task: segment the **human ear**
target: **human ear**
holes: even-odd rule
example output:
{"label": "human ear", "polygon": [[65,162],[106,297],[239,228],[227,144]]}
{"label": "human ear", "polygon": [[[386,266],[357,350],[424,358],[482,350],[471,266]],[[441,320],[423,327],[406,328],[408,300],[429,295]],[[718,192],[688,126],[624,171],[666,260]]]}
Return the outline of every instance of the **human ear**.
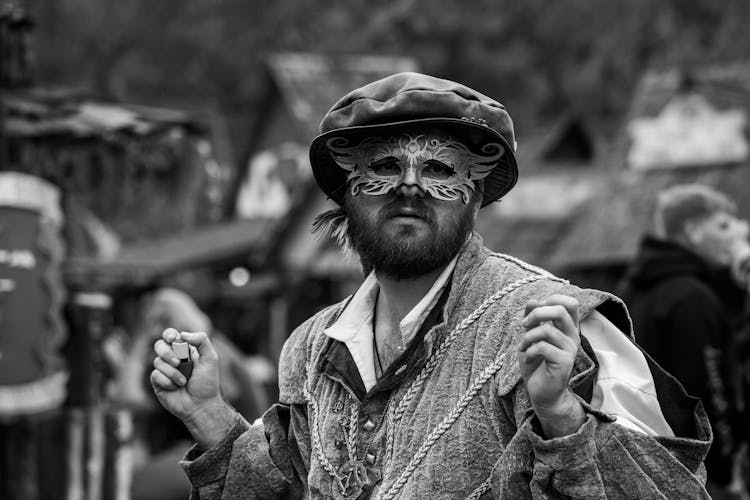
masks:
{"label": "human ear", "polygon": [[685,239],[690,245],[695,246],[699,245],[702,239],[702,233],[700,224],[695,220],[687,220],[683,226],[682,233]]}

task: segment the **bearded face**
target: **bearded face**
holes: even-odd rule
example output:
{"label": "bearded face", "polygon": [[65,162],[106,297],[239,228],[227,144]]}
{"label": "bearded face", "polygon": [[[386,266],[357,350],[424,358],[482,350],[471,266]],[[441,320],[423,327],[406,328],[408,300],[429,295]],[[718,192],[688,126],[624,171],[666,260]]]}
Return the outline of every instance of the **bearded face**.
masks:
{"label": "bearded face", "polygon": [[370,195],[347,196],[345,206],[348,216],[347,235],[349,243],[358,254],[366,271],[373,270],[395,279],[405,279],[417,277],[445,266],[458,253],[473,229],[476,212],[472,206],[457,202],[452,203],[453,211],[437,210],[425,198],[391,195],[375,210],[366,198]]}
{"label": "bearded face", "polygon": [[[445,266],[460,250],[472,231],[481,196],[459,155],[449,155],[444,148],[444,137],[436,133],[425,132],[417,143],[412,136],[401,137],[401,141],[385,137],[379,145],[375,139],[369,139],[368,167],[361,176],[352,179],[344,206],[348,221],[347,236],[349,243],[359,255],[366,270],[374,268],[378,272],[395,279],[405,279],[419,276]],[[419,149],[419,144],[427,145],[430,150]]]}

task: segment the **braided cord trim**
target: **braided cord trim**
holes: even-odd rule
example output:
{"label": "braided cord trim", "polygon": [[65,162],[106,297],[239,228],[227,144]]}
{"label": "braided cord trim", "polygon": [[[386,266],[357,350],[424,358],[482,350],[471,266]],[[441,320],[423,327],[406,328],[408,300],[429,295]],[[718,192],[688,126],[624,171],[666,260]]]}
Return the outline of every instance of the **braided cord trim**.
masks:
{"label": "braided cord trim", "polygon": [[358,414],[359,412],[356,404],[352,404],[350,412],[350,419],[347,440],[347,447],[348,455],[350,460],[357,460],[357,440],[358,418]]}
{"label": "braided cord trim", "polygon": [[490,379],[504,365],[505,359],[504,353],[499,355],[497,359],[483,370],[482,374],[473,382],[471,386],[448,416],[434,429],[423,443],[408,465],[399,476],[396,481],[382,498],[385,500],[393,499],[424,459],[431,448],[450,428],[460,416],[468,405],[476,395]]}
{"label": "braided cord trim", "polygon": [[312,446],[321,464],[328,474],[333,478],[340,490],[344,489],[344,482],[328,459],[323,450],[322,443],[322,439],[320,435],[319,414],[316,402],[312,396],[308,385],[312,380],[312,363],[308,362],[307,370],[308,374],[307,381],[304,386],[304,396],[310,408],[311,414],[311,436]]}
{"label": "braided cord trim", "polygon": [[[511,283],[494,294],[486,300],[451,332],[407,391],[392,416],[389,413],[388,424],[388,453],[392,456],[394,445],[395,426],[401,418],[417,391],[421,387],[437,365],[443,355],[458,336],[478,319],[493,304],[524,285],[543,279],[565,281],[548,274],[535,274]],[[483,370],[454,408],[438,426],[428,436],[410,462],[391,487],[382,498],[386,500],[393,499],[403,487],[410,477],[426,456],[430,449],[439,439],[456,421],[471,401],[483,387],[503,366],[505,359],[504,353],[500,352],[495,360]]]}
{"label": "braided cord trim", "polygon": [[546,270],[537,266],[535,266],[513,256],[501,253],[495,253],[491,254],[502,259],[515,264],[527,271],[532,272],[536,274],[541,274],[556,281],[567,283],[570,281],[554,276],[553,274]]}
{"label": "braided cord trim", "polygon": [[490,476],[465,499],[467,500],[478,500],[485,492],[489,491],[491,484],[491,476]]}

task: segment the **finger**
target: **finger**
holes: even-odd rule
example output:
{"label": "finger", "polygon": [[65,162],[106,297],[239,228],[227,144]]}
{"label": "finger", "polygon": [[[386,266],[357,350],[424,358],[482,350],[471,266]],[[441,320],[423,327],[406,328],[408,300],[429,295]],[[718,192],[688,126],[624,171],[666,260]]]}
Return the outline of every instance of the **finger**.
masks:
{"label": "finger", "polygon": [[179,332],[174,328],[167,328],[163,331],[162,335],[162,339],[166,342],[170,344],[179,338]]}
{"label": "finger", "polygon": [[179,360],[173,351],[170,344],[161,339],[154,342],[154,351],[158,357],[162,359],[167,363],[173,366],[178,366],[180,362]]}
{"label": "finger", "polygon": [[527,330],[536,327],[545,322],[553,322],[555,326],[568,335],[574,335],[578,333],[578,325],[571,316],[566,308],[561,305],[544,305],[536,308],[527,315],[523,323]]}
{"label": "finger", "polygon": [[576,325],[580,322],[580,302],[573,297],[560,294],[553,294],[546,298],[543,305],[561,305],[567,310]]}
{"label": "finger", "polygon": [[565,365],[569,360],[569,356],[566,351],[562,350],[551,344],[545,341],[541,341],[530,346],[525,352],[525,359],[522,361],[527,365],[536,365],[543,361],[547,362],[548,364],[561,365]]}
{"label": "finger", "polygon": [[174,384],[168,377],[158,370],[154,369],[151,373],[150,377],[150,381],[155,390],[157,389],[173,391],[180,388]]}
{"label": "finger", "polygon": [[524,317],[528,316],[529,313],[539,306],[539,301],[535,299],[530,299],[526,304],[525,306]]}
{"label": "finger", "polygon": [[208,337],[207,333],[203,332],[183,332],[180,332],[181,339],[194,346],[197,351],[200,358],[204,358],[207,360],[216,360],[218,357]]}
{"label": "finger", "polygon": [[178,387],[185,385],[186,381],[185,377],[179,370],[172,366],[168,364],[161,358],[158,357],[154,359],[153,364],[154,368],[160,372],[170,380]]}
{"label": "finger", "polygon": [[519,344],[519,351],[526,351],[529,347],[538,342],[545,341],[560,349],[568,351],[577,351],[577,345],[574,340],[549,323],[545,323],[525,333]]}

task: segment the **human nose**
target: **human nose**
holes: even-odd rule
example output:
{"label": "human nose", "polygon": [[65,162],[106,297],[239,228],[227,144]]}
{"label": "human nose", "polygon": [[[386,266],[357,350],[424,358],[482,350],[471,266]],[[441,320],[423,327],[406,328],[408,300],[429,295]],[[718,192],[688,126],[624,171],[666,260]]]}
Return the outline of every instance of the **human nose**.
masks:
{"label": "human nose", "polygon": [[400,182],[397,188],[398,192],[406,196],[424,196],[425,192],[421,184],[421,181],[415,169],[411,168],[408,168],[401,177]]}
{"label": "human nose", "polygon": [[750,231],[750,227],[745,219],[734,217],[729,222],[726,227],[726,232],[734,238],[746,238]]}
{"label": "human nose", "polygon": [[739,219],[737,222],[737,232],[743,240],[747,240],[750,233],[750,225],[747,220]]}
{"label": "human nose", "polygon": [[417,185],[408,185],[403,183],[398,186],[397,191],[401,196],[410,197],[418,197],[420,198],[425,196],[425,192]]}

